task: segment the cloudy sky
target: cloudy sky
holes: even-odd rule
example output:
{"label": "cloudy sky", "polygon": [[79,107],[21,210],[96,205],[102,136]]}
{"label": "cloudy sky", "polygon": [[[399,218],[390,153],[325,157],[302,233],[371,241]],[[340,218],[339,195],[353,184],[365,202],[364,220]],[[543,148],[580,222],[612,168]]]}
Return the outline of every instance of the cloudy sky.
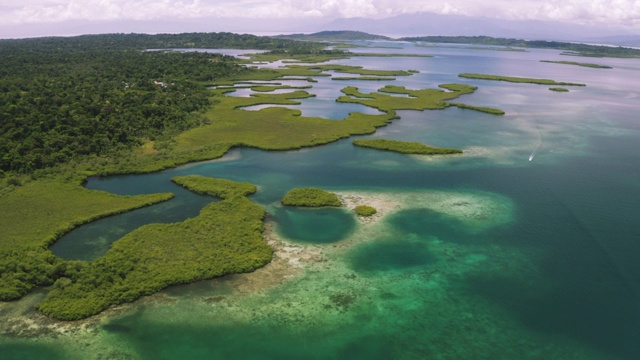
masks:
{"label": "cloudy sky", "polygon": [[0,0],[0,31],[0,37],[19,37],[22,31],[25,35],[35,31],[46,32],[48,28],[53,36],[62,24],[122,22],[186,22],[206,19],[223,24],[232,20],[235,25],[243,21],[254,26],[276,20],[293,19],[298,22],[319,23],[337,18],[364,17],[377,19],[396,15],[420,12],[476,16],[515,20],[531,19],[540,20],[550,20],[581,24],[614,26],[640,32],[640,0],[445,0],[435,1],[413,0]]}

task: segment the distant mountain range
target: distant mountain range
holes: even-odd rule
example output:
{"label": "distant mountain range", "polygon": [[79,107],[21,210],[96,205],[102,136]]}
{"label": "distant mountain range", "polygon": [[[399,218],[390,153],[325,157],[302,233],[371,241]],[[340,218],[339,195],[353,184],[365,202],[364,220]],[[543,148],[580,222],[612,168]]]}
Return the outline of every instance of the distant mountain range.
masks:
{"label": "distant mountain range", "polygon": [[278,35],[274,37],[287,39],[309,41],[330,41],[334,42],[351,41],[393,40],[417,42],[438,43],[473,44],[487,46],[499,46],[513,48],[535,48],[564,50],[563,55],[575,55],[597,57],[617,57],[640,58],[640,49],[618,46],[606,46],[571,42],[540,40],[527,40],[511,38],[500,38],[485,36],[429,36],[392,38],[358,31],[322,31],[317,33],[309,34]]}
{"label": "distant mountain range", "polygon": [[192,19],[117,20],[94,21],[80,20],[51,23],[15,25],[0,24],[0,38],[51,36],[65,36],[85,34],[122,33],[152,33],[217,32],[249,33],[259,35],[270,35],[300,33],[315,33],[323,31],[350,31],[377,34],[394,38],[416,36],[486,36],[504,38],[515,38],[529,40],[547,40],[640,47],[640,30],[630,30],[622,27],[590,26],[548,21],[518,20],[501,20],[483,17],[473,17],[457,15],[444,15],[432,13],[417,13],[401,15],[380,19],[358,18],[343,18],[332,20],[324,18],[266,19],[224,18],[207,17]]}
{"label": "distant mountain range", "polygon": [[317,41],[356,41],[385,40],[389,40],[392,38],[385,36],[375,35],[360,31],[346,31],[341,30],[337,31],[322,31],[310,34],[302,34],[302,33],[286,35],[278,35],[273,37],[296,40]]}
{"label": "distant mountain range", "polygon": [[354,18],[343,18],[335,20],[327,24],[317,25],[313,31],[330,30],[351,30],[384,35],[394,37],[419,36],[486,36],[506,38],[518,38],[532,40],[546,40],[573,41],[630,46],[640,46],[640,31],[633,32],[627,29],[602,26],[592,26],[546,21],[520,20],[502,20],[480,17],[473,17],[457,15],[443,15],[431,13],[419,13],[402,15],[380,19]]}

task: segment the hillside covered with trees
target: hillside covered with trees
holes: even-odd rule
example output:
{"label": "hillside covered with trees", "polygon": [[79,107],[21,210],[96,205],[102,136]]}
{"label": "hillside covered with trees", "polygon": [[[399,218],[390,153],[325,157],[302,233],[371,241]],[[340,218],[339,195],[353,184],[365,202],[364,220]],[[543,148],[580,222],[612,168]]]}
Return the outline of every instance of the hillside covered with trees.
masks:
{"label": "hillside covered with trees", "polygon": [[322,31],[317,33],[307,34],[300,34],[282,35],[274,36],[274,38],[298,40],[311,41],[360,41],[383,40],[391,40],[391,38],[384,36],[371,34],[359,31]]}

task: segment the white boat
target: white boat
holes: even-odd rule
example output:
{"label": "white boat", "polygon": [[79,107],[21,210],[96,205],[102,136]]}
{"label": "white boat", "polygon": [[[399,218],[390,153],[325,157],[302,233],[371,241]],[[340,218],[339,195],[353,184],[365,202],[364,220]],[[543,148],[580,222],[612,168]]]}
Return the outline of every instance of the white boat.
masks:
{"label": "white boat", "polygon": [[532,153],[529,157],[529,161],[532,161],[535,155],[535,153]]}

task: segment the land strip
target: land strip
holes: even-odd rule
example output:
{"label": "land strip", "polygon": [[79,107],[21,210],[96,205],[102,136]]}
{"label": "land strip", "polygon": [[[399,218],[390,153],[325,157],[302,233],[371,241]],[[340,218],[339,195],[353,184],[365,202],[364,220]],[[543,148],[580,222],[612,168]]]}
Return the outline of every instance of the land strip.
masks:
{"label": "land strip", "polygon": [[353,144],[357,146],[375,149],[402,153],[407,154],[434,155],[461,154],[463,151],[459,149],[447,148],[438,148],[429,146],[421,143],[415,142],[402,141],[385,139],[362,139],[358,140],[353,140]]}
{"label": "land strip", "polygon": [[464,78],[486,80],[502,81],[516,83],[525,83],[545,85],[570,86],[587,86],[584,84],[579,83],[563,82],[558,82],[553,80],[547,79],[528,78],[522,77],[518,77],[495,75],[484,74],[468,73],[462,73],[457,76]]}

